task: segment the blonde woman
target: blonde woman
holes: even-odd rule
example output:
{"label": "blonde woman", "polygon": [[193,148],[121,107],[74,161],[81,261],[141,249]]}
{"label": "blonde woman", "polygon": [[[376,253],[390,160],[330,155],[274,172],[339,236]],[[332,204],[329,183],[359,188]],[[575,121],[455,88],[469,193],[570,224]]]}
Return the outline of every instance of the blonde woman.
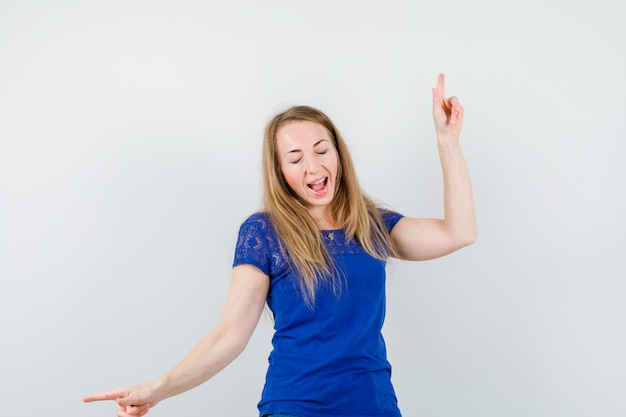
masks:
{"label": "blonde woman", "polygon": [[409,218],[377,206],[360,188],[348,150],[340,134],[328,117],[318,110],[307,106],[293,107],[277,115],[268,124],[264,136],[263,161],[265,204],[263,211],[253,214],[241,226],[235,253],[231,286],[220,321],[214,330],[202,339],[181,362],[157,379],[147,384],[120,388],[85,397],[84,401],[115,400],[119,417],[142,416],[160,401],[188,390],[208,380],[235,359],[246,346],[266,304],[274,315],[275,327],[265,386],[258,406],[260,416],[295,416],[299,417],[362,416],[392,417],[401,415],[390,379],[391,370],[381,332],[385,311],[385,262],[390,257],[411,260],[424,260],[443,256],[474,242],[476,229],[473,199],[469,175],[459,142],[463,119],[463,108],[455,97],[445,99],[442,73],[433,92],[433,114],[444,183],[444,219]]}

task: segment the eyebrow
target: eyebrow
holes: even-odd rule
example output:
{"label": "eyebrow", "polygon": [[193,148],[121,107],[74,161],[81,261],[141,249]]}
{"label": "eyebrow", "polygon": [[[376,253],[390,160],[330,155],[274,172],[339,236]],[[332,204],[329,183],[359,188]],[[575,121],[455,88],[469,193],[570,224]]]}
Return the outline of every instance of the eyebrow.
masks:
{"label": "eyebrow", "polygon": [[[328,140],[326,139],[320,139],[320,140],[316,142],[313,144],[313,148],[314,148],[319,145],[323,142],[328,142]],[[300,149],[294,149],[285,153],[285,155],[302,152],[302,150]]]}

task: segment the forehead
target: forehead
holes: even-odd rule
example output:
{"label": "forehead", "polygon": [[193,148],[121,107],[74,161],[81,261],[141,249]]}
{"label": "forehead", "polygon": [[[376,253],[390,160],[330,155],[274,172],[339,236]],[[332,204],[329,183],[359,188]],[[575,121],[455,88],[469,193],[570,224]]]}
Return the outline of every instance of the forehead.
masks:
{"label": "forehead", "polygon": [[312,146],[321,140],[326,140],[332,143],[329,132],[325,127],[318,123],[310,121],[290,121],[279,128],[276,134],[277,145],[279,150],[289,147],[295,147],[299,148]]}

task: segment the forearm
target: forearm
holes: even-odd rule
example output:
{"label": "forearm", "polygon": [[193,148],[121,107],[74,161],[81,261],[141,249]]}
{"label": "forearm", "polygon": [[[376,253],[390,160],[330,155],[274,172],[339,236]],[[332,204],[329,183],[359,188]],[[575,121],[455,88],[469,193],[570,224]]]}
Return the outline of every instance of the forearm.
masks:
{"label": "forearm", "polygon": [[160,400],[174,396],[191,389],[205,382],[223,369],[241,353],[245,346],[227,333],[216,330],[206,336],[186,355],[184,359],[152,383],[157,395]]}
{"label": "forearm", "polygon": [[473,243],[476,238],[477,230],[472,186],[466,161],[457,138],[438,137],[438,148],[443,176],[444,196],[444,224],[446,232],[463,246]]}

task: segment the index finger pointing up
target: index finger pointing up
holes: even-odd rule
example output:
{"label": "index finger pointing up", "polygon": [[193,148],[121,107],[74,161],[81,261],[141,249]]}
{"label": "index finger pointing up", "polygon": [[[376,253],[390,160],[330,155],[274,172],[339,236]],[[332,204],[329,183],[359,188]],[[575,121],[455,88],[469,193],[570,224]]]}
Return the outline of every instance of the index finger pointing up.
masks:
{"label": "index finger pointing up", "polygon": [[445,77],[443,73],[440,73],[438,77],[437,84],[437,90],[440,96],[445,100]]}

